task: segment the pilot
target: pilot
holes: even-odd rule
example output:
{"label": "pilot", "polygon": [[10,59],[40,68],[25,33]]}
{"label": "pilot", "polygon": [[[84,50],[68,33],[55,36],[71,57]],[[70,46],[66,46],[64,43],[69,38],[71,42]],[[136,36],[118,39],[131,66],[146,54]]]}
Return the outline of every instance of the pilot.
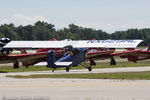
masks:
{"label": "pilot", "polygon": [[69,54],[72,56],[76,56],[75,55],[80,53],[80,50],[76,48],[72,49],[70,52],[69,50]]}
{"label": "pilot", "polygon": [[72,55],[70,56],[74,56],[79,53],[80,53],[80,50],[76,48],[74,48],[70,45],[69,45],[65,47],[64,48],[67,53],[68,50],[68,54]]}
{"label": "pilot", "polygon": [[68,53],[72,56],[74,56],[75,55],[73,51],[69,51]]}

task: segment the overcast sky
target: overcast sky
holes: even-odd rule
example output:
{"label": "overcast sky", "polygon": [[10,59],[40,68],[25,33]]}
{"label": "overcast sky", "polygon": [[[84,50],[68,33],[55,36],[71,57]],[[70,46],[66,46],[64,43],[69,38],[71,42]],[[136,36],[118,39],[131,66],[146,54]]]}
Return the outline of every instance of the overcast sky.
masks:
{"label": "overcast sky", "polygon": [[80,26],[92,28],[97,29],[102,29],[102,30],[110,33],[121,30],[126,30],[130,28],[150,28],[150,0],[0,0],[0,24],[8,23],[14,23],[16,26],[21,25],[34,24],[37,20],[45,21],[49,23],[54,24],[57,29],[63,28],[64,27],[68,27],[68,25],[72,23]]}

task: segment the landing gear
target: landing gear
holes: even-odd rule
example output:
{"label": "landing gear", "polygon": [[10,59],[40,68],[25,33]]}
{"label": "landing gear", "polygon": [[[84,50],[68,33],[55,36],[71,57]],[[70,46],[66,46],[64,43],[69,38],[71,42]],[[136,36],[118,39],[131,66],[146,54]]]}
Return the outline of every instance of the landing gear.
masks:
{"label": "landing gear", "polygon": [[135,63],[137,63],[137,61],[132,61]]}
{"label": "landing gear", "polygon": [[25,68],[29,68],[29,66],[25,66]]}
{"label": "landing gear", "polygon": [[68,67],[66,67],[66,72],[69,72],[70,68]]}
{"label": "landing gear", "polygon": [[52,72],[56,71],[55,70],[55,68],[53,68]]}
{"label": "landing gear", "polygon": [[92,67],[91,66],[87,68],[89,69],[87,70],[92,71]]}
{"label": "landing gear", "polygon": [[19,63],[15,58],[14,63],[13,69],[14,67],[14,69],[18,69],[19,67]]}
{"label": "landing gear", "polygon": [[90,60],[90,66],[96,65],[96,63],[91,57]]}
{"label": "landing gear", "polygon": [[92,71],[92,66],[88,66],[87,64],[84,63],[86,62],[80,64],[80,65],[85,67],[86,68],[90,71]]}
{"label": "landing gear", "polygon": [[116,65],[116,62],[113,56],[111,56],[110,59],[110,65]]}

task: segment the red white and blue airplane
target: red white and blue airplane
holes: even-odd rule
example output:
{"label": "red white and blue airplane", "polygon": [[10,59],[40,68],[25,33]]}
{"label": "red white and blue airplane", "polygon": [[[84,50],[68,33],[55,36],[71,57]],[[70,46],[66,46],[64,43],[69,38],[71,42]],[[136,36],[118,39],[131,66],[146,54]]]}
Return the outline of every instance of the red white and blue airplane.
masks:
{"label": "red white and blue airplane", "polygon": [[[79,64],[83,65],[85,67],[90,71],[92,70],[92,65],[96,65],[95,64],[94,60],[91,60],[91,62],[90,66],[89,66],[84,63],[87,57],[88,57],[87,53],[88,54],[87,48],[134,48],[143,40],[78,40],[76,41],[12,41],[5,45],[4,48],[63,48],[66,52],[60,59],[56,60],[55,52],[52,50],[48,53],[47,54],[47,66],[54,69],[53,71],[56,69],[54,68],[66,67],[66,71],[68,72],[71,66],[77,66]],[[94,54],[93,52],[92,54]],[[97,54],[96,52],[95,54]],[[94,56],[93,57],[94,59]]]}

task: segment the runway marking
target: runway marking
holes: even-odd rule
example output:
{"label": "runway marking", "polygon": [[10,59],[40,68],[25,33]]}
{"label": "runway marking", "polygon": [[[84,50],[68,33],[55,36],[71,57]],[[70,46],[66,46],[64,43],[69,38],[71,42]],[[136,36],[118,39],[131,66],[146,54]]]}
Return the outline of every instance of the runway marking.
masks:
{"label": "runway marking", "polygon": [[102,86],[143,86],[150,87],[150,84],[0,84],[0,87],[87,87]]}

